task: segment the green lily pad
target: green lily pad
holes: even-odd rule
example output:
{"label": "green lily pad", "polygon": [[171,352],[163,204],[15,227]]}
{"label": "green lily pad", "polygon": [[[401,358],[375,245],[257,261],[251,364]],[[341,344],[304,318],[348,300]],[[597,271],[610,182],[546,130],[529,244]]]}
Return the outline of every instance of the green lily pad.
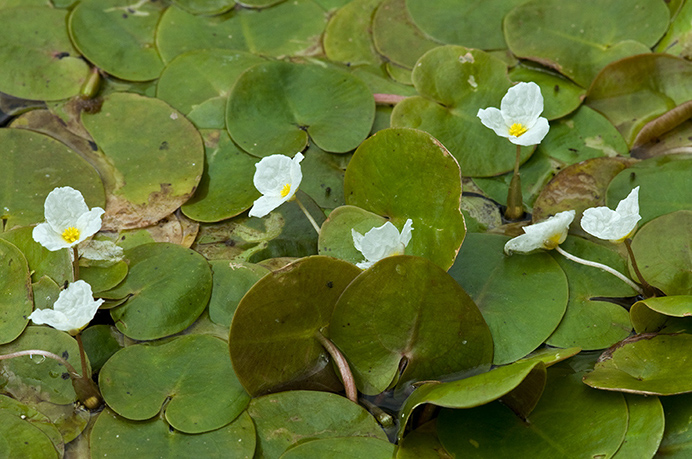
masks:
{"label": "green lily pad", "polygon": [[187,11],[192,14],[199,15],[215,15],[223,13],[233,8],[236,2],[233,0],[173,0],[173,4]]}
{"label": "green lily pad", "polygon": [[[79,2],[70,14],[68,26],[71,38],[74,44],[87,59],[106,72],[118,78],[134,81],[144,81],[158,78],[164,65],[154,44],[156,27],[165,6],[162,2],[153,2],[149,1],[127,4],[121,0],[90,0]],[[119,37],[115,41],[112,37]]]}
{"label": "green lily pad", "polygon": [[205,145],[205,165],[203,174],[195,193],[181,208],[182,212],[188,217],[194,220],[204,222],[214,222],[224,220],[237,215],[250,208],[255,199],[259,198],[260,194],[252,183],[257,159],[247,154],[234,144],[225,130],[201,130]]}
{"label": "green lily pad", "polygon": [[[551,254],[566,274],[569,285],[569,300],[565,314],[559,325],[547,341],[550,346],[567,347],[578,346],[585,350],[601,349],[606,348],[627,337],[632,329],[627,311],[620,305],[604,301],[602,297],[625,297],[637,295],[635,291],[621,280],[597,268],[578,264],[551,250]],[[626,273],[624,260],[616,253],[604,247],[580,238],[569,237],[560,247],[573,255],[610,266],[622,273]]]}
{"label": "green lily pad", "polygon": [[220,459],[230,457],[248,459],[253,457],[256,443],[254,426],[247,413],[243,413],[232,423],[215,431],[192,435],[173,430],[163,419],[157,418],[145,421],[134,422],[121,417],[109,409],[105,409],[98,417],[90,434],[90,448],[92,456],[122,459],[132,458],[134,449],[138,457],[202,457],[212,459]]}
{"label": "green lily pad", "polygon": [[[186,335],[160,345],[140,345],[130,346],[119,351],[105,363],[99,374],[99,384],[104,399],[110,408],[120,415],[131,420],[145,420],[156,416],[162,409],[166,421],[176,430],[186,433],[202,433],[217,429],[230,423],[244,410],[250,399],[236,378],[227,355],[226,342],[208,335]],[[141,374],[147,374],[146,381],[141,379]]]}
{"label": "green lily pad", "polygon": [[140,340],[152,340],[180,332],[193,323],[205,308],[210,297],[212,285],[211,271],[207,262],[201,255],[189,249],[171,243],[152,243],[134,247],[125,251],[125,257],[129,262],[129,271],[124,281],[115,288],[99,294],[103,299],[127,299],[124,304],[110,310],[111,316],[119,330],[128,337]]}
{"label": "green lily pad", "polygon": [[34,309],[41,309],[52,308],[55,301],[57,301],[61,289],[56,282],[47,276],[43,276],[39,281],[32,284]]}
{"label": "green lily pad", "polygon": [[108,359],[123,347],[120,342],[122,339],[122,335],[113,326],[104,324],[91,325],[81,332],[81,337],[85,351],[91,363],[93,372],[98,372]]}
{"label": "green lily pad", "polygon": [[[593,82],[587,95],[587,105],[603,114],[620,132],[630,146],[634,144],[637,135],[647,123],[661,116],[692,98],[692,91],[686,83],[692,75],[692,63],[684,59],[664,54],[653,54],[649,53],[621,60],[606,67]],[[643,73],[652,76],[645,79],[639,78]]]}
{"label": "green lily pad", "polygon": [[0,23],[4,24],[3,33],[0,39],[0,65],[4,68],[13,70],[0,73],[0,90],[16,97],[38,100],[56,100],[65,99],[78,94],[89,73],[89,68],[71,42],[65,27],[67,12],[47,7],[0,8]]}
{"label": "green lily pad", "polygon": [[628,429],[624,440],[621,446],[613,457],[615,459],[653,457],[658,449],[663,435],[665,420],[663,409],[658,397],[647,397],[629,394],[625,394],[629,415]]}
{"label": "green lily pad", "polygon": [[660,331],[670,318],[687,318],[692,317],[692,295],[678,295],[676,296],[670,296],[650,298],[636,302],[630,309],[630,319],[636,333],[647,333]]}
{"label": "green lily pad", "polygon": [[407,69],[412,69],[419,57],[431,49],[436,47],[440,44],[426,36],[413,22],[406,7],[406,0],[384,0],[378,6],[372,19],[371,29],[374,44],[378,52],[387,58],[389,62]]}
{"label": "green lily pad", "polygon": [[692,251],[690,233],[692,226],[692,211],[682,210],[655,218],[645,225],[636,233],[632,243],[632,248],[642,275],[646,281],[670,295],[692,295]]}
{"label": "green lily pad", "polygon": [[402,441],[399,441],[395,459],[452,459],[452,457],[444,448],[441,444],[437,435],[436,426],[436,419],[424,424],[415,430],[407,434]]}
{"label": "green lily pad", "polygon": [[251,401],[248,410],[257,430],[257,456],[269,459],[277,459],[291,446],[311,440],[339,437],[369,437],[386,441],[387,437],[372,416],[360,406],[336,394],[308,391],[289,391],[256,398]]}
{"label": "green lily pad", "polygon": [[[8,394],[18,400],[30,403],[36,403],[40,401],[49,401],[56,404],[70,404],[75,401],[76,397],[67,369],[55,360],[36,355],[32,357],[26,356],[0,361],[0,385],[4,393]],[[7,354],[18,351],[27,350],[43,350],[51,352],[66,359],[81,375],[80,357],[77,343],[70,335],[47,326],[28,326],[20,337],[11,343],[0,346],[0,354]]]}
{"label": "green lily pad", "polygon": [[528,0],[498,0],[470,1],[449,0],[437,1],[433,6],[425,0],[406,0],[406,6],[415,24],[428,35],[443,43],[459,45],[486,50],[506,48],[502,27],[502,20],[505,15],[516,6],[526,2]]}
{"label": "green lily pad", "polygon": [[498,365],[512,362],[530,353],[546,340],[557,327],[565,313],[568,297],[568,281],[558,264],[546,252],[527,255],[517,254],[507,257],[502,250],[508,238],[498,235],[472,233],[467,235],[468,241],[463,245],[455,263],[448,273],[473,297],[490,329],[493,337],[495,352],[493,363]]}
{"label": "green lily pad", "polygon": [[[340,206],[333,210],[321,228],[318,244],[320,255],[332,256],[355,264],[364,260],[363,254],[355,248],[351,231],[353,229],[363,235],[372,228],[382,226],[387,220],[386,218],[355,206]],[[406,252],[411,252],[407,247]]]}
{"label": "green lily pad", "polygon": [[[461,178],[458,164],[441,143],[427,133],[411,129],[392,129],[382,130],[368,139],[357,149],[346,170],[344,189],[346,203],[387,218],[400,229],[409,217],[413,222],[412,238],[406,249],[407,254],[424,256],[446,270],[452,265],[465,236],[465,225],[459,206],[461,194]],[[340,235],[341,241],[324,245],[345,245],[347,240],[352,242],[351,230],[344,227]],[[428,189],[429,183],[439,183],[439,187]]]}
{"label": "green lily pad", "polygon": [[[479,50],[450,45],[436,48],[423,55],[415,66],[412,76],[414,85],[420,95],[408,98],[398,103],[393,110],[391,122],[393,127],[409,127],[427,131],[445,145],[457,160],[464,176],[479,177],[498,175],[512,170],[515,162],[516,150],[515,146],[483,125],[476,115],[479,109],[500,106],[500,101],[510,87],[506,64],[499,59]],[[523,147],[520,159],[523,164],[533,151],[533,147]]]}
{"label": "green lily pad", "polygon": [[356,65],[367,64],[378,65],[381,61],[375,49],[370,32],[372,18],[374,11],[382,0],[354,0],[338,10],[334,14],[330,19],[324,33],[323,44],[326,56],[332,61],[345,63],[349,65]]}
{"label": "green lily pad", "polygon": [[666,456],[683,458],[692,453],[692,423],[689,418],[692,414],[692,394],[685,394],[676,396],[664,397],[661,400],[665,415],[665,428],[663,437],[657,454],[662,457]]}
{"label": "green lily pad", "polygon": [[9,174],[10,180],[3,180],[0,189],[0,209],[4,230],[45,221],[44,212],[44,201],[49,192],[60,186],[70,186],[80,191],[89,207],[106,207],[103,186],[98,174],[91,166],[72,150],[66,147],[61,143],[47,136],[22,129],[0,129],[0,143],[3,147],[0,151],[0,161]]}
{"label": "green lily pad", "polygon": [[93,292],[101,292],[115,287],[126,277],[128,270],[128,265],[123,261],[119,261],[111,266],[105,267],[90,266],[88,267],[80,267],[80,278],[90,284]]}
{"label": "green lily pad", "polygon": [[[675,10],[671,9],[672,17],[671,24],[663,38],[659,41],[653,51],[682,57],[688,59],[692,58],[692,4],[685,2],[677,2],[679,7]],[[676,2],[671,2],[668,6],[672,8],[672,4]]]}
{"label": "green lily pad", "polygon": [[692,171],[692,154],[678,154],[652,158],[637,163],[619,173],[609,184],[606,197],[606,205],[614,209],[620,201],[626,197],[634,187],[640,186],[639,201],[639,213],[642,218],[639,222],[640,227],[654,218],[680,210],[689,210],[690,206],[688,197],[692,196],[692,182],[689,178]]}
{"label": "green lily pad", "polygon": [[305,158],[301,163],[303,178],[299,187],[307,194],[323,209],[333,209],[345,203],[343,188],[345,171],[351,158],[351,154],[335,154],[325,152],[314,145],[310,145],[308,149],[304,152]]}
{"label": "green lily pad", "polygon": [[558,458],[611,457],[622,444],[628,425],[628,410],[622,394],[605,393],[591,390],[581,382],[582,373],[574,373],[568,369],[552,367],[548,371],[548,381],[544,392],[535,409],[524,422],[506,407],[496,402],[471,409],[461,410],[443,409],[438,418],[438,435],[445,448],[457,457],[476,458],[528,458],[545,457]]}
{"label": "green lily pad", "polygon": [[546,378],[545,364],[539,360],[524,362],[519,362],[497,368],[491,371],[457,381],[441,383],[437,382],[427,383],[417,387],[407,399],[399,414],[399,438],[401,438],[409,418],[415,408],[423,404],[429,404],[449,408],[463,409],[476,407],[501,398],[524,384],[532,388],[528,393],[530,400],[526,400],[527,404],[534,408],[544,389]]}
{"label": "green lily pad", "polygon": [[329,328],[329,335],[350,363],[358,389],[368,395],[375,395],[394,385],[402,387],[413,382],[457,374],[469,376],[488,370],[492,359],[492,339],[489,329],[473,301],[459,285],[440,268],[424,258],[405,256],[396,256],[382,259],[355,279],[341,295],[335,307]]}
{"label": "green lily pad", "polygon": [[290,448],[285,453],[281,455],[281,459],[312,459],[320,457],[328,457],[336,459],[349,459],[357,457],[367,457],[373,459],[392,459],[395,451],[395,447],[392,443],[378,438],[368,437],[353,436],[351,437],[341,437],[312,440],[302,443]]}
{"label": "green lily pad", "polygon": [[[541,88],[541,92],[544,98],[544,111],[542,116],[550,120],[561,118],[575,111],[580,105],[586,93],[585,90],[558,73],[552,70],[525,61],[509,70],[509,76],[512,81],[521,82],[534,82]],[[549,134],[550,135],[556,127],[552,125]],[[541,144],[545,144],[545,139]]]}
{"label": "green lily pad", "polygon": [[661,38],[669,23],[669,12],[664,3],[658,0],[642,0],[635,9],[627,2],[604,2],[597,0],[587,0],[577,3],[566,3],[559,0],[532,0],[514,8],[504,17],[505,38],[510,49],[517,57],[533,60],[554,68],[583,87],[587,87],[599,71],[609,63],[628,56],[650,52],[650,48]]}
{"label": "green lily pad", "polygon": [[162,101],[129,93],[115,93],[105,98],[100,112],[93,114],[83,113],[81,118],[84,126],[115,168],[115,189],[110,189],[107,212],[104,216],[104,229],[116,229],[142,227],[155,223],[178,208],[192,195],[201,177],[204,166],[204,151],[201,137],[193,125],[181,114]]}
{"label": "green lily pad", "polygon": [[31,278],[26,258],[16,246],[4,240],[0,239],[0,287],[0,291],[4,292],[5,298],[0,304],[0,344],[12,342],[22,333],[28,322],[27,318],[33,308],[33,292],[31,286]]}
{"label": "green lily pad", "polygon": [[4,395],[0,395],[0,421],[3,427],[0,433],[0,455],[7,458],[16,457],[44,459],[60,458],[64,452],[63,438],[60,433],[47,417],[34,409]]}
{"label": "green lily pad", "polygon": [[231,262],[224,260],[214,260],[209,262],[213,273],[213,285],[211,297],[209,304],[209,317],[215,323],[230,327],[235,310],[243,297],[257,281],[270,271],[262,266],[240,262]]}
{"label": "green lily pad", "polygon": [[243,297],[235,312],[230,331],[229,346],[234,368],[242,385],[253,396],[275,391],[283,385],[298,381],[305,387],[314,377],[330,379],[334,378],[327,352],[316,337],[317,333],[325,334],[335,304],[341,293],[361,271],[351,264],[327,257],[317,256],[302,259],[262,278]]}
{"label": "green lily pad", "polygon": [[648,395],[671,395],[692,392],[692,378],[690,372],[692,357],[692,334],[664,335],[646,335],[636,335],[623,341],[616,348],[600,358],[593,371],[584,376],[584,383],[598,389]]}
{"label": "green lily pad", "polygon": [[181,54],[171,61],[162,72],[157,84],[156,96],[186,115],[198,128],[225,129],[226,102],[231,89],[239,75],[248,68],[266,61],[260,57],[246,52],[221,49],[204,49]]}
{"label": "green lily pad", "polygon": [[73,281],[73,269],[69,251],[64,250],[54,251],[50,251],[34,240],[32,236],[33,227],[18,227],[13,230],[0,233],[0,238],[16,246],[26,258],[31,272],[31,281],[38,282],[46,275],[55,282],[62,285],[66,281]]}
{"label": "green lily pad", "polygon": [[317,146],[326,151],[335,152],[346,152],[355,148],[367,137],[373,122],[375,109],[374,101],[368,87],[352,75],[333,68],[276,61],[257,65],[247,70],[239,77],[230,94],[227,106],[226,125],[233,140],[246,151],[256,156],[266,156],[277,153],[292,155],[304,149],[308,141],[308,135]]}

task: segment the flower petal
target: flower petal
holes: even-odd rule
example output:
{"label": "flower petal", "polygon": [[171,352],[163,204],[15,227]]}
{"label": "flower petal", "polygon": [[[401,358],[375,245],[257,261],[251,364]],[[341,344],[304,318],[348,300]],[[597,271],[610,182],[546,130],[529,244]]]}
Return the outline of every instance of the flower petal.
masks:
{"label": "flower petal", "polygon": [[352,235],[355,248],[361,252],[367,261],[355,264],[362,269],[366,269],[382,259],[390,256],[403,254],[404,250],[411,238],[412,225],[413,221],[408,218],[400,234],[396,227],[389,221],[379,227],[373,228],[363,235],[352,229]]}
{"label": "flower petal", "polygon": [[271,195],[280,196],[281,191],[286,184],[292,182],[291,177],[291,171],[292,159],[284,155],[276,154],[264,158],[256,164],[256,171],[253,178],[253,182],[257,190],[264,195]]}
{"label": "flower petal", "polygon": [[75,242],[77,243],[81,242],[95,234],[101,229],[102,223],[101,217],[105,212],[103,208],[95,207],[79,216],[73,226],[77,228],[80,232],[79,239]]}
{"label": "flower petal", "polygon": [[516,145],[525,146],[538,145],[549,132],[550,127],[547,118],[539,117],[533,126],[527,130],[524,134],[518,137],[514,136],[509,136],[509,141]]}
{"label": "flower petal", "polygon": [[510,88],[502,100],[500,110],[507,126],[517,123],[521,124],[530,130],[533,127],[543,110],[543,98],[539,86],[532,82],[521,82]]}
{"label": "flower petal", "polygon": [[399,239],[400,243],[406,247],[410,241],[412,237],[412,232],[413,228],[412,223],[413,223],[411,219],[407,219],[403,228],[402,229],[401,234]]}
{"label": "flower petal", "polygon": [[93,318],[97,310],[104,301],[104,299],[94,300],[91,287],[87,282],[79,280],[72,283],[64,290],[60,294],[52,309],[38,310],[35,311],[28,317],[37,324],[47,324],[59,330],[70,332],[76,332],[88,324]]}
{"label": "flower petal", "polygon": [[64,240],[60,234],[54,231],[52,227],[47,223],[41,223],[34,228],[32,232],[32,236],[35,241],[50,251],[56,251],[64,248],[68,248],[73,245]]}
{"label": "flower petal", "polygon": [[270,195],[264,195],[254,201],[254,203],[248,214],[251,217],[258,217],[260,218],[265,216],[278,207],[287,200],[279,195],[278,196]]}
{"label": "flower petal", "polygon": [[56,188],[51,191],[46,198],[44,205],[44,212],[47,223],[52,227],[54,231],[61,234],[67,228],[75,225],[80,215],[89,211],[82,195],[79,191],[68,186]]}
{"label": "flower petal", "polygon": [[544,221],[524,227],[524,234],[514,238],[507,242],[504,249],[505,253],[509,255],[513,252],[527,253],[540,249],[552,249],[566,240],[569,227],[573,220],[576,212],[572,210],[560,212]]}
{"label": "flower petal", "polygon": [[481,121],[483,125],[493,130],[498,136],[509,138],[509,127],[506,123],[502,113],[496,108],[490,107],[488,108],[478,110],[477,116]]}
{"label": "flower petal", "polygon": [[619,202],[615,211],[603,206],[586,209],[583,214],[581,221],[582,229],[588,233],[598,238],[615,242],[621,241],[628,237],[634,230],[638,222],[641,218],[639,214],[638,197],[639,187],[635,187],[626,198]]}

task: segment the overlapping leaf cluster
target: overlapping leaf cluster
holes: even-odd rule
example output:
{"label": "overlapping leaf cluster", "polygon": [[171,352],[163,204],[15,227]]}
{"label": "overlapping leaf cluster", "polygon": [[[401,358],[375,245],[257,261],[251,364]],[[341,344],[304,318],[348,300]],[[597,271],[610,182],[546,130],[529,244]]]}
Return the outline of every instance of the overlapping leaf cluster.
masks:
{"label": "overlapping leaf cluster", "polygon": [[[69,252],[48,252],[31,238],[32,227],[43,221],[43,199],[58,185],[79,189],[89,206],[107,209],[97,239],[113,241],[126,250],[124,262],[81,262],[80,275],[106,303],[82,337],[107,408],[95,414],[80,408],[65,368],[50,360],[25,357],[0,361],[0,455],[10,457],[352,457],[651,457],[657,453],[690,454],[692,268],[689,229],[692,224],[690,38],[692,3],[681,0],[486,0],[263,0],[0,0],[0,92],[0,158],[5,173],[0,185],[0,318],[0,354],[33,348],[51,351],[79,367],[77,344],[67,333],[29,323],[31,310],[51,307],[65,283],[74,281]],[[512,83],[532,80],[540,86],[551,131],[539,146],[521,148],[524,206],[534,223],[560,211],[598,206],[613,206],[639,185],[641,224],[631,243],[644,277],[667,296],[644,298],[614,277],[547,252],[507,257],[502,247],[530,221],[508,222],[501,217],[514,160],[515,148],[476,119],[478,109],[497,105]],[[318,237],[294,200],[259,219],[246,214],[259,193],[253,185],[254,166],[263,156],[305,154],[299,197],[321,227]],[[352,229],[362,234],[390,220],[398,229],[410,218],[414,229],[404,255],[386,258],[364,272],[354,265],[364,259],[353,245]],[[575,223],[563,247],[574,254],[629,272],[627,257],[616,246],[589,238]],[[333,343],[345,357],[360,395],[357,405],[341,395],[344,385],[325,343]]]}

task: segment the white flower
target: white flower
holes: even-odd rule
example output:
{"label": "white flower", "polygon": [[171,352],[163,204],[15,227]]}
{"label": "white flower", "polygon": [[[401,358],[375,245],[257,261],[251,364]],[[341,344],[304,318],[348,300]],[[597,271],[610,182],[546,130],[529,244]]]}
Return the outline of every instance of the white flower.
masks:
{"label": "white flower", "polygon": [[638,197],[639,185],[630,192],[627,197],[618,203],[615,211],[603,206],[586,209],[583,214],[581,221],[581,227],[588,233],[598,238],[615,242],[619,242],[629,237],[634,230],[638,222],[641,218],[639,211]]}
{"label": "white flower", "polygon": [[300,163],[304,157],[301,153],[297,153],[293,159],[287,156],[278,154],[266,157],[256,164],[256,171],[253,180],[255,186],[262,196],[255,201],[249,213],[250,217],[263,217],[293,197],[299,186],[302,179],[302,173]]}
{"label": "white flower", "polygon": [[408,218],[400,234],[397,228],[389,221],[377,228],[373,228],[363,235],[352,229],[352,235],[355,248],[365,256],[366,260],[355,265],[362,269],[366,269],[382,259],[391,256],[402,255],[412,236],[411,233],[413,229],[411,219]]}
{"label": "white flower", "polygon": [[92,320],[99,307],[104,301],[104,299],[94,300],[91,287],[86,281],[78,280],[69,285],[65,290],[61,291],[58,298],[54,304],[52,309],[37,309],[28,317],[37,325],[46,324],[59,330],[68,332],[75,334]]}
{"label": "white flower", "polygon": [[102,224],[101,217],[105,212],[102,208],[96,207],[90,210],[86,204],[82,195],[79,191],[68,186],[66,187],[56,188],[49,193],[44,204],[46,222],[38,225],[34,228],[32,233],[33,239],[49,250],[54,251],[75,246],[100,230]]}
{"label": "white flower", "polygon": [[532,82],[526,83],[522,82],[510,88],[502,100],[500,109],[492,107],[479,110],[477,114],[483,125],[494,130],[498,136],[505,137],[511,142],[517,145],[526,146],[539,144],[549,131],[549,125],[547,119],[539,116],[543,110],[543,98],[538,85]]}
{"label": "white flower", "polygon": [[507,242],[504,248],[505,253],[510,255],[514,252],[527,253],[539,249],[546,249],[551,250],[555,248],[566,239],[569,226],[573,220],[575,215],[574,210],[560,212],[544,221],[524,227],[523,228],[525,234],[515,237]]}

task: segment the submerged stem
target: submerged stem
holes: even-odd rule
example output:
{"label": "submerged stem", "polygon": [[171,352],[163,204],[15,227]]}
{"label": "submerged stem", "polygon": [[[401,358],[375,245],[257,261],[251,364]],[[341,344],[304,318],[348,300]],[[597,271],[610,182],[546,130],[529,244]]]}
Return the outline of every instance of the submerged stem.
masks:
{"label": "submerged stem", "polygon": [[334,360],[340,372],[346,393],[348,398],[355,403],[357,403],[357,391],[354,378],[347,361],[343,355],[335,345],[319,331],[315,331],[315,336]]}
{"label": "submerged stem", "polygon": [[317,233],[319,236],[320,232],[320,227],[319,227],[314,219],[307,210],[301,202],[296,196],[295,198],[296,202],[307,218],[310,222]]}
{"label": "submerged stem", "polygon": [[635,290],[640,294],[644,293],[641,287],[635,283],[630,279],[618,271],[606,265],[596,262],[580,258],[569,253],[558,246],[554,249],[570,260],[575,262],[581,264],[588,266],[595,267],[607,272],[617,277]]}
{"label": "submerged stem", "polygon": [[77,246],[73,246],[73,274],[74,278],[73,281],[75,281],[79,280],[79,259]]}
{"label": "submerged stem", "polygon": [[519,170],[521,147],[517,145],[517,149],[514,170],[513,176],[509,186],[507,200],[507,206],[505,212],[505,218],[508,220],[519,220],[524,215],[523,204],[523,199],[521,185],[521,180]]}

